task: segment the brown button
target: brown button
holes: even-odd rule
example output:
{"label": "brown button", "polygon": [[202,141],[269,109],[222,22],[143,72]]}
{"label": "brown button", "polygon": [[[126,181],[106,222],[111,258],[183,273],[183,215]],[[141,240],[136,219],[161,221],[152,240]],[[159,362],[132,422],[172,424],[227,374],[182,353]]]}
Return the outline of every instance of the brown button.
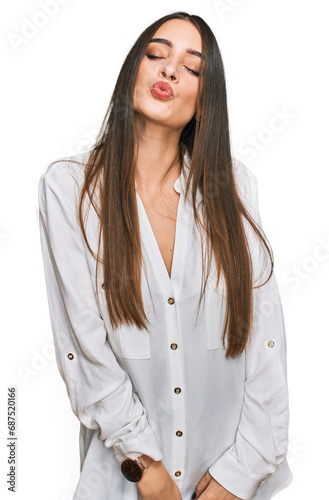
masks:
{"label": "brown button", "polygon": [[104,290],[105,288],[105,283],[103,282],[101,286]]}
{"label": "brown button", "polygon": [[176,477],[179,477],[181,475],[181,471],[176,471],[175,474]]}
{"label": "brown button", "polygon": [[68,357],[71,361],[74,357],[75,356],[71,353],[70,354],[69,352]]}
{"label": "brown button", "polygon": [[176,350],[178,346],[176,343],[172,343],[170,347],[171,347],[172,350]]}
{"label": "brown button", "polygon": [[183,434],[183,432],[181,431],[176,431],[176,435],[179,437],[181,437]]}
{"label": "brown button", "polygon": [[178,394],[182,391],[181,390],[179,387],[176,387],[174,390],[175,393]]}
{"label": "brown button", "polygon": [[171,305],[175,303],[175,302],[174,298],[170,297],[168,299],[168,303]]}
{"label": "brown button", "polygon": [[274,341],[269,341],[268,344],[269,347],[273,347],[275,345]]}

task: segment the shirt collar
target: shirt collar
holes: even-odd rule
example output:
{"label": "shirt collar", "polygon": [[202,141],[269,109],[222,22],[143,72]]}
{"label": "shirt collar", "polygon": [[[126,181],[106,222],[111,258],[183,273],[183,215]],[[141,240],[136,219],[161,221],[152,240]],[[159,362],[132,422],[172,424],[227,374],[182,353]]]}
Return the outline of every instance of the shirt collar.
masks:
{"label": "shirt collar", "polygon": [[181,172],[179,176],[176,180],[174,184],[174,188],[177,193],[181,194],[185,189],[186,185],[186,181],[188,173],[189,165],[189,158],[187,150],[185,150],[185,152],[183,156],[183,167]]}
{"label": "shirt collar", "polygon": [[[185,194],[187,182],[188,177],[190,168],[190,157],[188,152],[186,148],[183,158],[183,167],[180,175],[174,184],[174,188],[180,195],[181,193]],[[201,193],[199,187],[197,187],[196,194],[196,201],[197,207],[202,200]],[[187,199],[192,206],[192,184],[190,184],[189,192],[187,194]]]}

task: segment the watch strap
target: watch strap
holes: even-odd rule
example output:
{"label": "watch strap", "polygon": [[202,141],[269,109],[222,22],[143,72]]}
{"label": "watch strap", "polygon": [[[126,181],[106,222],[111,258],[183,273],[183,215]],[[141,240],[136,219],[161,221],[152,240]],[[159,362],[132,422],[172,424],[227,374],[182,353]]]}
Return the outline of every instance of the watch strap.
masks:
{"label": "watch strap", "polygon": [[141,466],[144,469],[142,470],[147,470],[150,465],[154,462],[154,459],[148,456],[143,454],[135,459]]}

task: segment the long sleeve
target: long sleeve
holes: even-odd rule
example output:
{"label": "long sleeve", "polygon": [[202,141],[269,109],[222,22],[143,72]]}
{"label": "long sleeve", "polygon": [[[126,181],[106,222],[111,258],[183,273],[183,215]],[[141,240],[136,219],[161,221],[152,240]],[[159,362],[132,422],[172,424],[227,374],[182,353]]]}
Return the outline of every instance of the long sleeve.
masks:
{"label": "long sleeve", "polygon": [[95,291],[89,269],[82,232],[78,224],[76,209],[75,181],[71,175],[65,162],[51,164],[39,180],[38,193],[40,235],[51,324],[54,341],[57,366],[66,386],[72,410],[80,422],[89,429],[99,430],[99,437],[107,448],[113,447],[114,454],[120,464],[126,455],[132,458],[145,454],[159,461],[162,455],[156,436],[148,422],[146,413],[137,394],[133,391],[130,377],[120,366],[108,341],[106,328],[97,306]]}
{"label": "long sleeve", "polygon": [[[247,347],[245,353],[245,383],[243,404],[235,442],[208,470],[213,477],[229,491],[240,498],[247,500],[253,498],[258,486],[264,482],[276,469],[286,456],[288,444],[289,407],[288,396],[286,354],[286,336],[281,302],[274,272],[266,284],[255,290],[254,297],[254,324],[252,332],[252,341]],[[259,213],[257,183],[255,178],[252,199],[252,214],[258,223],[262,227]],[[256,242],[252,250],[252,254],[255,259],[256,268],[260,267],[260,252]],[[268,276],[269,264],[258,283],[263,283]]]}

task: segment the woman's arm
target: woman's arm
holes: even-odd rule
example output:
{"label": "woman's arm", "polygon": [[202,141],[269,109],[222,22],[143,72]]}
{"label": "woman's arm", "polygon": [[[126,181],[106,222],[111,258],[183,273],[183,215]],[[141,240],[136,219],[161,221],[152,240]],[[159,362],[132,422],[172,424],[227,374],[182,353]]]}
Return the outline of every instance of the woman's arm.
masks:
{"label": "woman's arm", "polygon": [[[245,350],[245,388],[243,405],[235,442],[208,470],[215,480],[233,494],[246,500],[252,498],[259,484],[271,475],[286,456],[288,444],[288,431],[289,417],[286,354],[286,343],[284,321],[280,297],[275,276],[273,273],[270,280],[263,286],[255,290],[254,321],[251,344]],[[258,205],[257,183],[255,180],[253,190],[252,203],[253,215],[261,226]],[[260,248],[255,239],[252,251],[255,262],[255,267],[261,269]],[[270,265],[267,265],[265,272],[257,283],[263,283],[269,274]]]}
{"label": "woman's arm", "polygon": [[39,181],[38,194],[40,234],[51,323],[58,369],[65,383],[73,412],[88,429],[99,429],[99,439],[103,440],[105,447],[112,447],[119,464],[127,456],[134,458],[144,453],[158,462],[163,456],[154,433],[148,422],[146,413],[137,394],[133,392],[130,378],[118,363],[107,339],[106,328],[98,310],[94,288],[87,261],[82,233],[78,225],[75,207],[75,183],[64,161],[50,165]]}

